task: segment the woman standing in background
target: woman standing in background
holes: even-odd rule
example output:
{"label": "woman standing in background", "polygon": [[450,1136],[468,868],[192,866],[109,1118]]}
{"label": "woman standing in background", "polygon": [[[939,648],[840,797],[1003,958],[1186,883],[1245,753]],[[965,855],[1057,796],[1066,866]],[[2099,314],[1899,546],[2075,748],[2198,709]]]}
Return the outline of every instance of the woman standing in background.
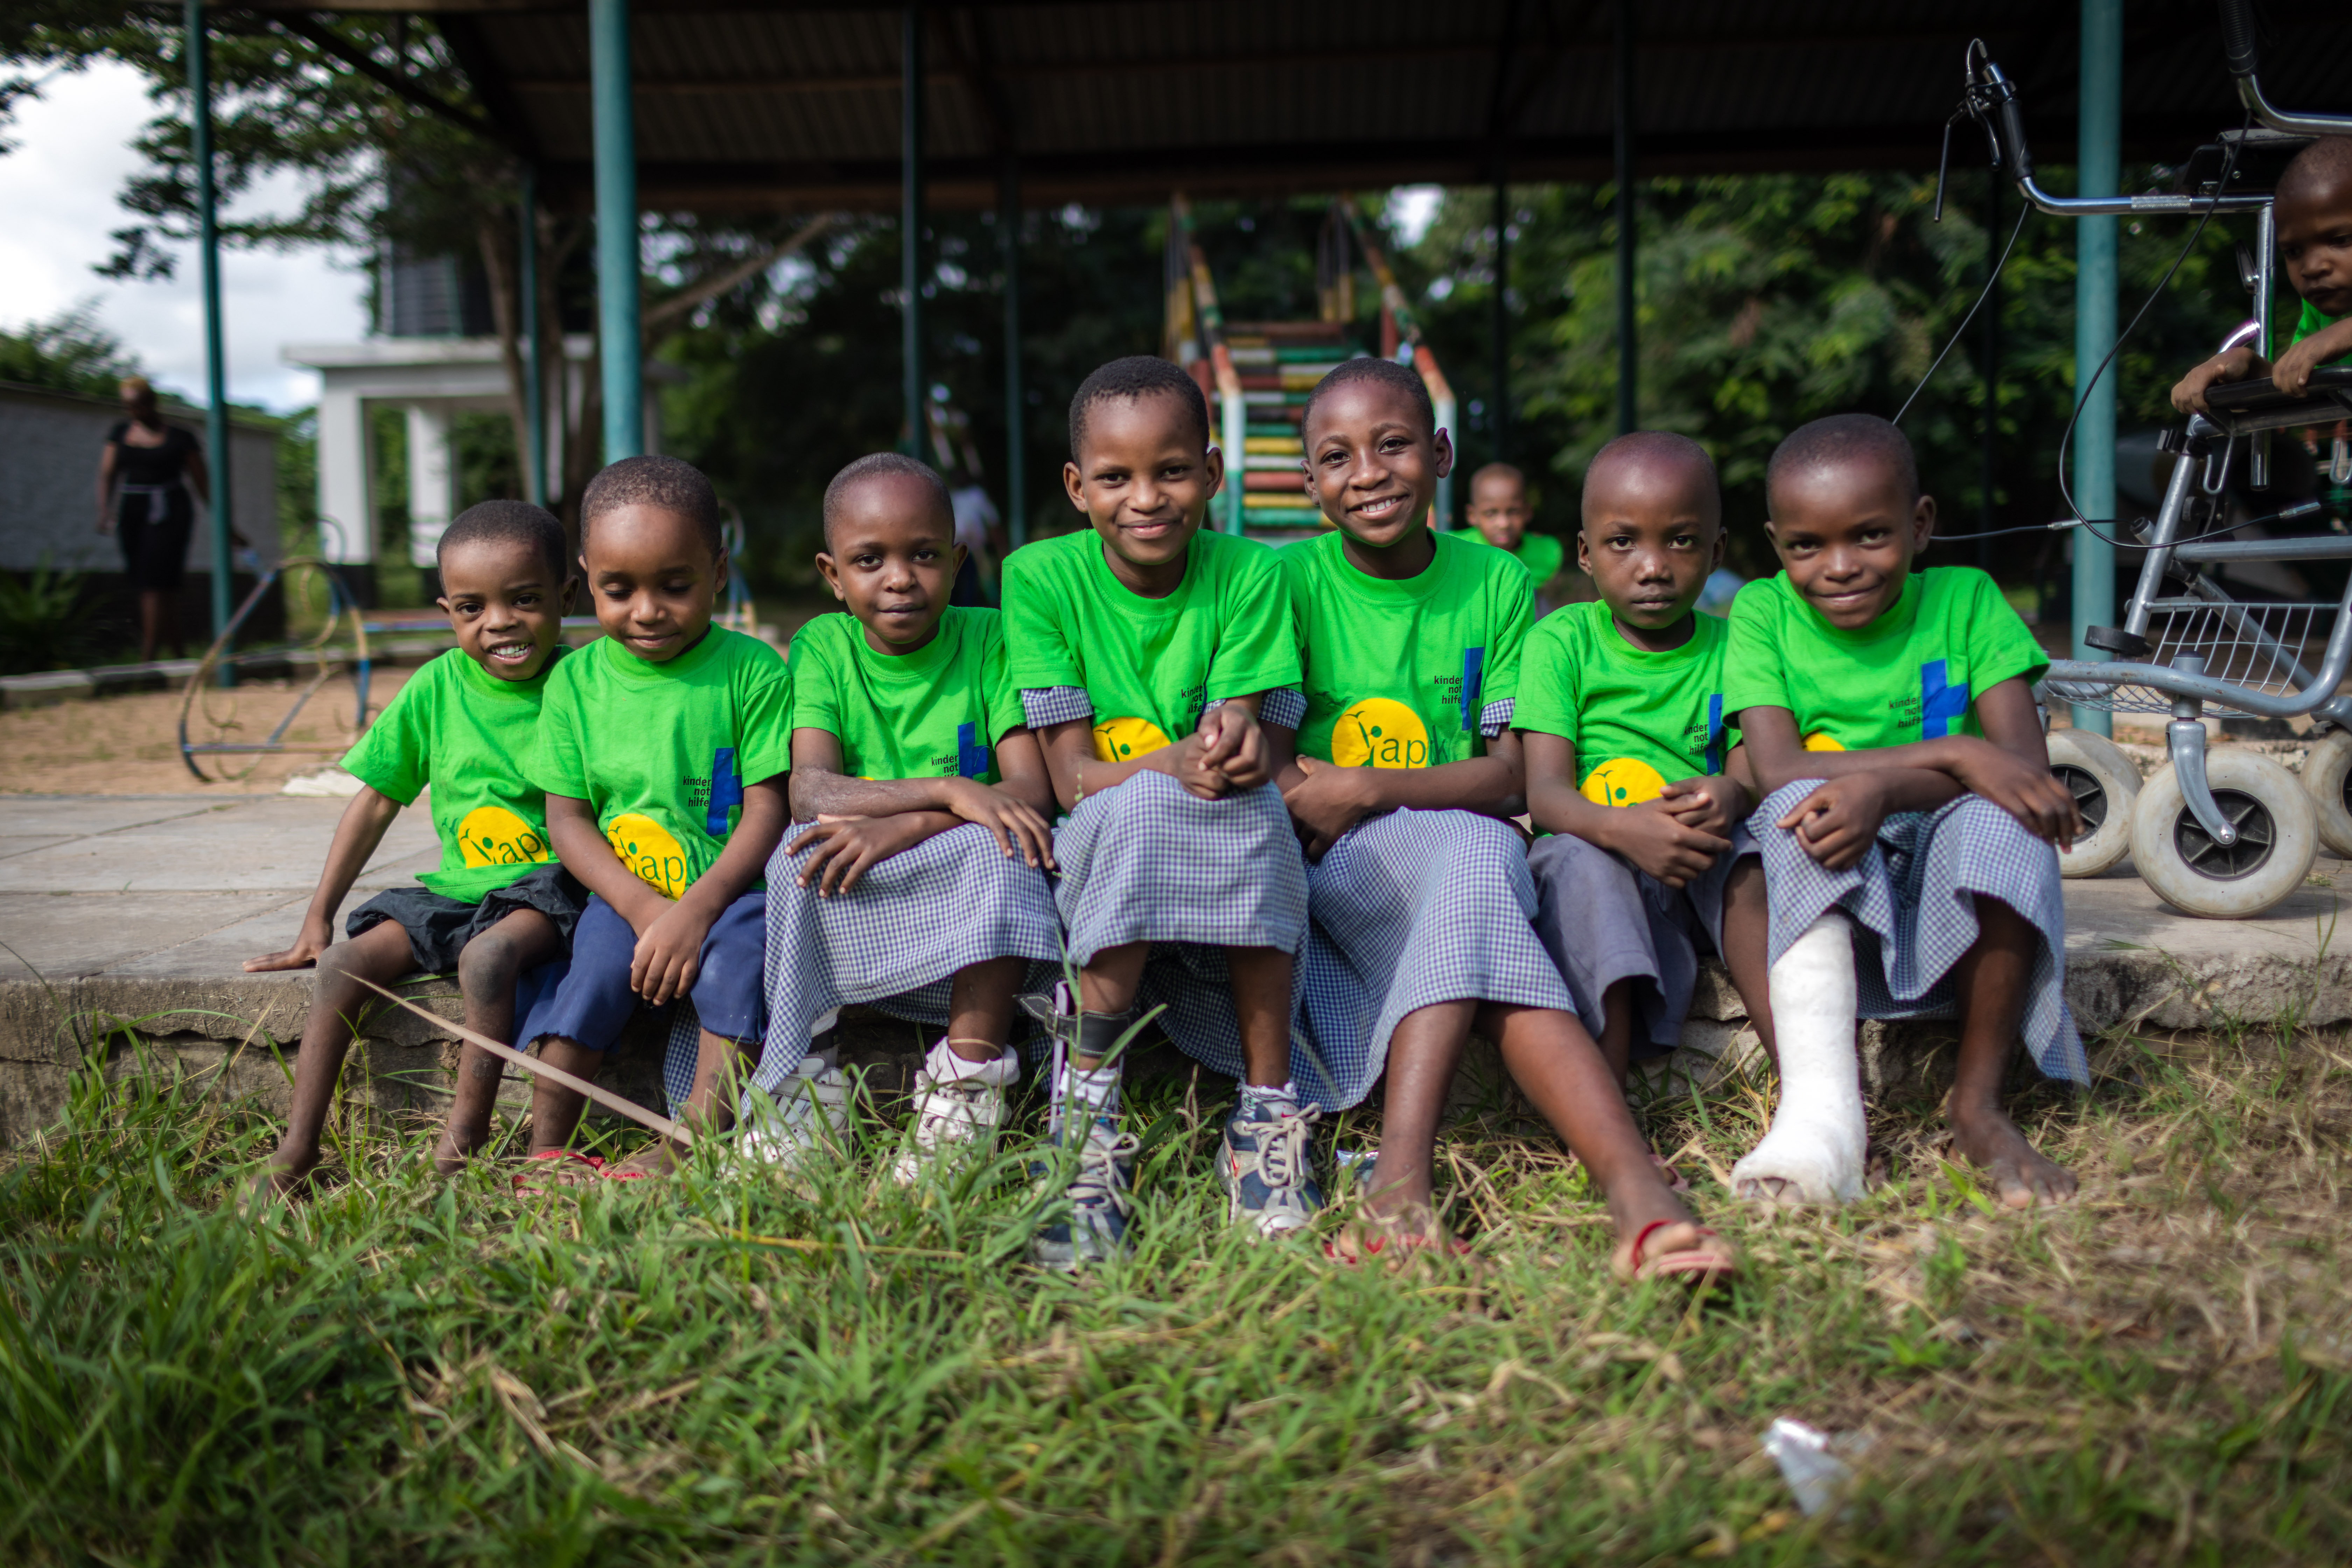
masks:
{"label": "woman standing in background", "polygon": [[176,601],[194,525],[194,501],[209,505],[209,478],[199,441],[189,430],[164,423],[152,387],[143,376],[121,381],[121,400],[126,417],[110,429],[99,467],[97,531],[103,535],[119,530],[127,578],[139,597],[142,660],[154,661],[167,636],[175,658],[184,651]]}

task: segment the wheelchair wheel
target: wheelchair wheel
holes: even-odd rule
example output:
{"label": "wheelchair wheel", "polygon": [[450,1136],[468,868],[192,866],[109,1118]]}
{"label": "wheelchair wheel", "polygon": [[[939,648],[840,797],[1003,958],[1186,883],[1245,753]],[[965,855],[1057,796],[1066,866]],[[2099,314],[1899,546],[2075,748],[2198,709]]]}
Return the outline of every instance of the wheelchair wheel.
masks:
{"label": "wheelchair wheel", "polygon": [[2217,845],[2188,810],[2173,767],[2168,764],[2147,782],[2132,813],[2131,852],[2137,871],[2164,900],[2192,915],[2238,920],[2262,915],[2302,886],[2315,858],[2318,844],[2315,808],[2297,780],[2279,762],[2266,756],[2223,747],[2206,752],[2207,777],[2217,805],[2240,835],[2234,844]]}
{"label": "wheelchair wheel", "polygon": [[2067,730],[2049,732],[2046,742],[2051,772],[2072,791],[2084,822],[2084,837],[2060,857],[2061,876],[2071,879],[2098,875],[2117,864],[2130,851],[2133,809],[2142,787],[2140,775],[2129,758],[2108,739],[2090,731]]}
{"label": "wheelchair wheel", "polygon": [[2314,804],[2320,840],[2330,852],[2352,859],[2352,731],[2335,729],[2311,745],[2301,775],[2302,786]]}

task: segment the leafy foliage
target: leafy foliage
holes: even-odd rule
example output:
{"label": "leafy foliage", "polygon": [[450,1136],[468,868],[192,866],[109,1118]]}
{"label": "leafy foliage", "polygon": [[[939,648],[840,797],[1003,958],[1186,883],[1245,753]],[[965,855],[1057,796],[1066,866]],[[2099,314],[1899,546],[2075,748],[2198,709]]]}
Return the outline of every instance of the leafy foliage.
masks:
{"label": "leafy foliage", "polygon": [[98,324],[92,301],[83,301],[47,320],[29,321],[15,331],[0,330],[0,381],[110,399],[116,397],[120,379],[138,373],[138,363],[115,336]]}

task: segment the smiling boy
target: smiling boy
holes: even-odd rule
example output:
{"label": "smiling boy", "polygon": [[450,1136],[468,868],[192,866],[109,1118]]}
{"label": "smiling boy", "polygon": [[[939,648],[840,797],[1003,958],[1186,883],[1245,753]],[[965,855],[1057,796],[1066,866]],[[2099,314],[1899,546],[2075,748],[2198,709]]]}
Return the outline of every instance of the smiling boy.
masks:
{"label": "smiling boy", "polygon": [[[848,614],[816,616],[793,637],[792,806],[803,829],[769,863],[767,909],[768,1044],[753,1087],[780,1097],[793,1076],[813,1079],[819,1102],[845,1100],[846,1088],[823,1038],[842,1005],[861,1004],[943,1029],[917,1079],[912,1145],[893,1167],[901,1182],[915,1179],[928,1161],[982,1142],[1002,1124],[1020,1060],[1012,1042],[1016,997],[1034,962],[1058,961],[1061,931],[1050,889],[1052,785],[1011,683],[997,611],[949,605],[964,560],[949,490],[936,471],[911,458],[879,452],[847,465],[824,492],[822,574]],[[816,1133],[813,1121],[786,1125]]]}
{"label": "smiling boy", "polygon": [[[411,973],[457,973],[467,1027],[503,1042],[513,1038],[520,977],[562,957],[586,894],[551,856],[543,797],[519,766],[531,747],[551,670],[560,667],[562,617],[573,592],[562,524],[542,508],[499,500],[467,509],[442,535],[436,555],[456,647],[426,663],[402,689],[341,763],[362,785],[342,815],[298,939],[291,948],[246,962],[249,973],[319,966],[313,1002],[299,1046],[289,1122],[265,1179],[281,1194],[305,1183],[320,1158],[320,1137],[357,1019],[379,999],[364,982],[385,985]],[[347,919],[348,943],[331,947],[333,916],[398,813],[428,787],[443,861],[415,888],[393,889],[361,904]],[[455,1100],[436,1154],[436,1169],[451,1174],[487,1140],[502,1068],[499,1058],[469,1044],[462,1048]]]}
{"label": "smiling boy", "polygon": [[[548,695],[530,776],[545,791],[554,852],[592,894],[576,932],[571,973],[529,1024],[546,1058],[583,1078],[593,1078],[634,1008],[691,998],[697,1028],[676,1026],[663,1076],[677,1117],[698,1130],[722,1131],[731,1122],[738,1069],[757,1054],[761,1030],[762,868],[785,826],[790,680],[782,659],[761,640],[710,624],[715,597],[728,573],[716,497],[704,475],[677,458],[641,456],[610,465],[591,479],[581,502],[582,564],[604,637],[566,661]],[[576,1126],[583,1098],[543,1077],[534,1085],[533,1122],[558,1147]],[[670,1168],[677,1151],[661,1139],[615,1173],[654,1174]]]}
{"label": "smiling boy", "polygon": [[1386,1068],[1381,1144],[1360,1220],[1330,1247],[1339,1260],[1400,1259],[1447,1246],[1433,1207],[1434,1141],[1454,1069],[1473,1028],[1499,1046],[1507,1069],[1603,1187],[1622,1245],[1614,1261],[1621,1277],[1717,1278],[1735,1269],[1735,1257],[1667,1191],[1562,981],[1528,924],[1538,906],[1520,837],[1506,820],[1521,810],[1522,760],[1510,719],[1532,607],[1527,572],[1502,553],[1430,531],[1427,514],[1453,453],[1418,374],[1388,360],[1349,360],[1321,380],[1303,413],[1304,469],[1333,532],[1287,549],[1282,558],[1300,643],[1305,693],[1266,710],[1285,796],[1312,863],[1304,1005],[1315,1061],[1301,1069],[1336,1109],[1355,1105]]}
{"label": "smiling boy", "polygon": [[[1294,961],[1307,926],[1305,873],[1272,773],[1257,710],[1265,691],[1297,685],[1298,669],[1278,567],[1265,544],[1201,528],[1224,472],[1199,385],[1171,362],[1138,355],[1097,369],[1072,397],[1066,492],[1092,528],[1017,550],[1004,563],[1004,623],[1013,680],[1066,817],[1056,831],[1057,900],[1079,975],[1078,997],[1030,998],[1068,1060],[1053,1091],[1052,1137],[1078,1155],[1064,1211],[1037,1238],[1039,1260],[1059,1268],[1099,1259],[1124,1247],[1134,1140],[1118,1132],[1119,1066],[1113,1054],[1145,1009],[1164,1005],[1160,1025],[1186,1054],[1242,1081],[1244,1110],[1298,1110],[1289,1067]],[[1262,1230],[1291,1224],[1284,1203],[1265,1200],[1235,1217]]]}
{"label": "smiling boy", "polygon": [[2063,996],[2064,919],[2054,846],[2069,845],[2081,826],[2071,792],[2052,775],[2031,688],[2049,661],[1989,575],[1970,568],[1911,569],[1934,531],[1936,503],[1920,490],[1912,448],[1898,428],[1871,415],[1843,415],[1806,424],[1780,445],[1768,466],[1769,531],[1784,572],[1742,589],[1732,609],[1724,693],[1764,798],[1748,824],[1763,854],[1770,914],[1769,986],[1781,1083],[1769,1133],[1731,1173],[1741,1195],[1780,1202],[1840,1202],[1861,1192],[1865,1140],[1854,1019],[1958,1016],[1958,1078],[1946,1106],[1958,1152],[1987,1170],[2001,1202],[2017,1208],[2071,1197],[2075,1179],[2033,1149],[2001,1106],[2001,1080],[2021,1035],[2043,1074],[2086,1082],[2087,1062]]}

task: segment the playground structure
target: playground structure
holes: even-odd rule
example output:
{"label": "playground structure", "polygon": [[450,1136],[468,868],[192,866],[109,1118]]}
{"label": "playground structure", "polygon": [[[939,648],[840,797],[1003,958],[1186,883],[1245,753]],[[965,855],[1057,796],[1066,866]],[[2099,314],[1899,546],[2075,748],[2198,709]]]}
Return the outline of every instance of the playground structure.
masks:
{"label": "playground structure", "polygon": [[[1166,271],[1163,353],[1190,371],[1218,414],[1218,441],[1227,458],[1227,484],[1215,503],[1215,523],[1225,531],[1286,540],[1328,528],[1306,483],[1299,422],[1313,388],[1341,362],[1370,353],[1357,336],[1354,254],[1360,252],[1380,291],[1380,356],[1413,366],[1429,391],[1439,429],[1454,428],[1456,400],[1378,242],[1349,195],[1335,199],[1318,239],[1318,318],[1305,321],[1227,322],[1188,200],[1180,193],[1171,199]],[[1441,531],[1455,526],[1451,477],[1440,479],[1431,522]]]}

